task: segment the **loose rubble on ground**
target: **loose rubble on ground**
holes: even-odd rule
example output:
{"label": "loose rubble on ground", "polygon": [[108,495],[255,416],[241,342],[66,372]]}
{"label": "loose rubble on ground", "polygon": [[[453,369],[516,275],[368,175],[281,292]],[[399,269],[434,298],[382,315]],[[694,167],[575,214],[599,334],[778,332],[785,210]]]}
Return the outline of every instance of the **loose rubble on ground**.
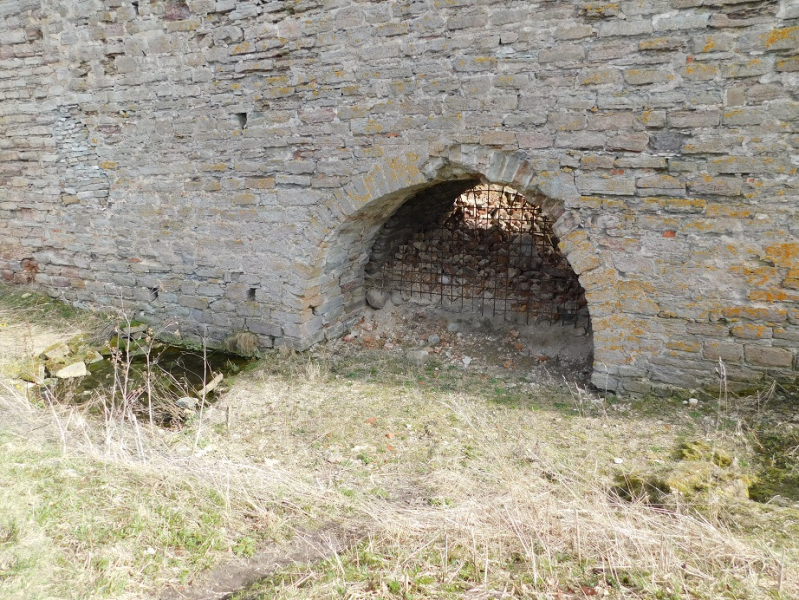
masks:
{"label": "loose rubble on ground", "polygon": [[343,338],[343,342],[359,348],[378,349],[404,355],[409,362],[419,366],[434,362],[438,365],[448,367],[512,370],[545,381],[560,381],[564,379],[584,384],[589,379],[592,362],[592,334],[584,326],[571,323],[513,322],[478,314],[449,312],[418,298],[407,299],[397,292],[389,293],[372,288],[366,296],[369,307]]}

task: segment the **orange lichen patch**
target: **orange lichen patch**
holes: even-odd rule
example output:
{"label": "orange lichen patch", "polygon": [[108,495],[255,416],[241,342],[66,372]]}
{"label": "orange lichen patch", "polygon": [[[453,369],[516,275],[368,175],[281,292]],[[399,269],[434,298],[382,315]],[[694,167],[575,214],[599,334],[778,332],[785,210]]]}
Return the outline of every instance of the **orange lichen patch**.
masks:
{"label": "orange lichen patch", "polygon": [[718,67],[716,65],[694,63],[689,66],[685,67],[684,72],[685,75],[692,76],[691,78],[704,80],[711,79],[717,75],[719,71]]}
{"label": "orange lichen patch", "polygon": [[770,307],[766,308],[746,306],[723,307],[722,312],[723,316],[729,319],[734,320],[744,319],[754,321],[759,321],[784,320],[787,315],[787,311],[783,308],[777,307]]}
{"label": "orange lichen patch", "polygon": [[749,295],[750,300],[758,302],[780,302],[788,300],[789,296],[784,291],[772,289],[764,290],[761,289],[752,291]]}
{"label": "orange lichen patch", "polygon": [[744,264],[742,265],[734,265],[730,267],[730,272],[742,275],[750,286],[757,287],[763,287],[770,284],[777,285],[780,276],[778,268],[769,266]]}
{"label": "orange lichen patch", "polygon": [[718,227],[718,223],[713,220],[707,219],[697,219],[685,223],[684,229],[688,230],[692,230],[702,232],[708,232],[712,231]]}
{"label": "orange lichen patch", "polygon": [[752,210],[742,206],[728,206],[720,204],[708,204],[706,208],[705,214],[710,217],[716,217],[725,216],[740,219],[744,219],[749,218],[752,214]]}
{"label": "orange lichen patch", "polygon": [[701,351],[703,343],[699,342],[680,340],[671,341],[666,344],[666,347],[672,350],[683,352],[696,353]]}
{"label": "orange lichen patch", "polygon": [[595,330],[595,340],[601,341],[606,348],[610,345],[618,345],[619,350],[625,342],[634,342],[637,347],[639,339],[649,333],[650,323],[645,320],[632,317],[622,314],[614,314],[596,319],[594,324]]}
{"label": "orange lichen patch", "polygon": [[608,267],[603,267],[594,269],[584,274],[580,277],[580,281],[586,291],[595,291],[599,289],[611,287],[615,288],[618,278],[618,273],[615,269]]}
{"label": "orange lichen patch", "polygon": [[767,339],[772,337],[772,328],[768,326],[752,323],[741,323],[731,327],[731,332],[733,336],[748,339]]}
{"label": "orange lichen patch", "polygon": [[785,279],[782,283],[783,287],[796,290],[799,290],[799,268],[792,268],[788,273]]}
{"label": "orange lichen patch", "polygon": [[644,297],[657,291],[656,286],[650,283],[642,281],[620,281],[617,287],[619,294],[634,297]]}
{"label": "orange lichen patch", "polygon": [[596,17],[600,17],[610,13],[614,13],[619,10],[619,3],[589,3],[582,5],[585,11],[587,16]]}
{"label": "orange lichen patch", "polygon": [[647,40],[642,40],[639,44],[639,50],[654,50],[669,49],[672,45],[672,40],[667,37],[660,37]]}
{"label": "orange lichen patch", "polygon": [[777,29],[761,35],[761,38],[767,48],[770,48],[776,44],[783,41],[792,41],[795,39],[799,44],[799,25],[785,28]]}
{"label": "orange lichen patch", "polygon": [[99,165],[101,169],[106,170],[112,170],[117,168],[118,164],[116,161],[104,161],[99,164]]}
{"label": "orange lichen patch", "polygon": [[799,243],[783,243],[776,244],[766,247],[766,257],[778,266],[790,268],[795,268],[799,263]]}
{"label": "orange lichen patch", "polygon": [[599,85],[607,83],[615,83],[619,76],[618,71],[607,69],[603,70],[597,70],[591,71],[583,75],[580,81],[581,85]]}

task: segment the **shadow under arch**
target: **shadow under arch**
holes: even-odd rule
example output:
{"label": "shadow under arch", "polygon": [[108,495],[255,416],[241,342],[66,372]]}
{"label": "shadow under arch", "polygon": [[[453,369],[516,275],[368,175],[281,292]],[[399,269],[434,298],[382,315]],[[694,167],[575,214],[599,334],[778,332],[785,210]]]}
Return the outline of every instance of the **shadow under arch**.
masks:
{"label": "shadow under arch", "polygon": [[[373,245],[382,227],[401,206],[420,195],[447,196],[453,200],[462,192],[480,183],[505,184],[527,197],[536,197],[543,211],[553,222],[553,229],[560,241],[560,249],[584,287],[594,330],[595,355],[603,338],[594,316],[612,314],[616,305],[613,269],[607,269],[600,251],[594,246],[580,220],[578,208],[580,196],[570,173],[538,171],[524,155],[475,146],[452,146],[444,155],[425,159],[413,153],[378,161],[368,173],[353,180],[341,190],[337,191],[323,209],[326,224],[313,264],[316,277],[313,290],[324,298],[324,310],[315,311],[318,329],[311,343],[322,339],[339,337],[356,319],[365,303],[364,270],[369,260]],[[596,359],[594,373],[605,377],[605,369],[597,369]]]}

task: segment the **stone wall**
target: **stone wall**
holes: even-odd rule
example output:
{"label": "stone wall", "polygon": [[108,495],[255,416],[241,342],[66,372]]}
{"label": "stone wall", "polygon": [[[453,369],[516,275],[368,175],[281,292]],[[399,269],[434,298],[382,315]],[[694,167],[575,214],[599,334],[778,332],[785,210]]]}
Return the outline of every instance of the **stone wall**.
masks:
{"label": "stone wall", "polygon": [[599,387],[635,393],[712,384],[719,357],[733,386],[757,386],[772,377],[795,379],[799,370],[799,130],[799,2],[793,0],[632,0],[610,3],[557,0],[402,0],[383,2],[348,0],[0,0],[0,270],[5,280],[34,281],[75,304],[115,306],[191,337],[219,342],[231,331],[252,330],[264,344],[302,347],[341,333],[363,304],[363,273],[373,241],[386,220],[409,198],[442,182],[475,179],[507,184],[531,197],[541,194],[566,256],[586,291],[595,338],[594,381]]}

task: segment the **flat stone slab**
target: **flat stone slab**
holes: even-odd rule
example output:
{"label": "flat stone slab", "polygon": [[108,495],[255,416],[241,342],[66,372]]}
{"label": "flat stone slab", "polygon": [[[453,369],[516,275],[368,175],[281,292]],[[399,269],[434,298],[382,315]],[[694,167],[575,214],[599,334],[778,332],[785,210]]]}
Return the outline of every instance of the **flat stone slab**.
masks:
{"label": "flat stone slab", "polygon": [[62,379],[76,378],[86,376],[88,373],[85,363],[81,361],[66,366],[54,373],[55,377]]}
{"label": "flat stone slab", "polygon": [[59,343],[51,346],[44,350],[43,354],[46,358],[51,360],[55,359],[59,359],[67,357],[71,351],[68,345],[64,343]]}

